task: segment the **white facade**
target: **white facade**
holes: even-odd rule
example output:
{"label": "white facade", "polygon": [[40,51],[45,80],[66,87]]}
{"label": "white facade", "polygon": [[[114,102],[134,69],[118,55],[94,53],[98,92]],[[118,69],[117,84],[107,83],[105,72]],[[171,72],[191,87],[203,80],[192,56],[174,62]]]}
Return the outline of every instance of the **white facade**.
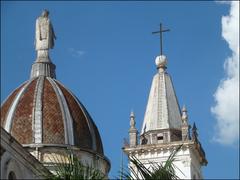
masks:
{"label": "white facade", "polygon": [[1,179],[41,179],[51,174],[37,159],[36,159],[27,151],[9,134],[2,128],[1,129]]}
{"label": "white facade", "polygon": [[[129,140],[130,144],[125,146],[123,149],[130,159],[133,155],[144,164],[148,168],[151,163],[159,163],[164,164],[172,152],[180,146],[182,147],[176,154],[174,158],[175,171],[177,176],[181,179],[203,179],[201,167],[207,164],[207,161],[205,157],[205,153],[198,139],[197,130],[195,123],[192,129],[192,136],[190,136],[190,131],[189,129],[187,111],[185,107],[183,109],[181,113],[178,102],[172,82],[170,77],[166,71],[167,58],[162,54],[156,58],[156,63],[158,70],[157,74],[155,75],[153,79],[145,114],[140,137],[139,138],[139,142],[133,143],[131,142],[135,142],[133,138],[137,135],[137,129],[135,134],[130,130],[135,128],[135,118],[130,128],[129,133]],[[133,164],[130,161],[129,166],[135,168]],[[132,116],[130,116],[130,122],[132,121]]]}
{"label": "white facade", "polygon": [[[181,179],[203,179],[202,173],[201,170],[201,164],[199,161],[200,155],[198,151],[196,149],[196,145],[191,141],[187,141],[189,142],[178,142],[169,144],[155,145],[149,145],[146,147],[140,146],[140,145],[133,148],[126,148],[125,151],[129,156],[133,156],[133,155],[143,163],[146,167],[150,167],[150,162],[160,163],[163,164],[165,163],[172,152],[174,150],[183,143],[184,144],[180,150],[176,154],[174,163],[173,164],[178,168],[175,168],[176,175]],[[128,164],[133,167],[132,163]]]}
{"label": "white facade", "polygon": [[50,144],[42,145],[37,147],[37,146],[33,144],[34,145],[24,145],[24,149],[25,148],[37,159],[54,174],[55,172],[55,166],[54,168],[55,163],[58,163],[62,161],[62,160],[66,160],[67,155],[68,151],[67,149],[70,148],[74,155],[79,158],[84,165],[92,167],[98,170],[107,176],[110,169],[110,163],[108,159],[106,159],[106,157],[86,149],[84,149],[72,146],[58,145],[48,145]]}

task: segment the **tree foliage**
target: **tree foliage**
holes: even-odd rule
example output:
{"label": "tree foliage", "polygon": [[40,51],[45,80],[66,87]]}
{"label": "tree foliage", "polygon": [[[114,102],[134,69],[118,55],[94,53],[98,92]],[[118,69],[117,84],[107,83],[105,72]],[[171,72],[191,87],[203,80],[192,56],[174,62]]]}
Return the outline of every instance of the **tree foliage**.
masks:
{"label": "tree foliage", "polygon": [[51,176],[47,177],[47,179],[51,179],[58,180],[62,179],[67,180],[82,180],[97,179],[99,180],[104,179],[106,178],[104,174],[99,170],[91,166],[83,164],[74,153],[70,151],[71,152],[67,152],[67,154],[63,156],[53,155],[49,158],[52,163],[54,167],[54,172]]}

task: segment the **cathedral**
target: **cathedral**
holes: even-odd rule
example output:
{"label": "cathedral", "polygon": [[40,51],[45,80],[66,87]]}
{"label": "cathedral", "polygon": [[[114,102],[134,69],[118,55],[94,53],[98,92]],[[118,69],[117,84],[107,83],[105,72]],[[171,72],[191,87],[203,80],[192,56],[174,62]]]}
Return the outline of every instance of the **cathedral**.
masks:
{"label": "cathedral", "polygon": [[55,171],[53,163],[51,160],[53,156],[63,158],[67,150],[71,149],[77,157],[82,162],[100,171],[107,177],[110,170],[110,160],[105,156],[101,139],[98,129],[90,115],[86,109],[76,96],[66,87],[56,79],[56,67],[49,55],[49,50],[54,47],[55,34],[50,20],[48,11],[44,10],[41,16],[36,20],[35,43],[35,48],[37,53],[37,57],[31,68],[30,78],[14,90],[1,105],[1,179],[40,179],[46,177]]}
{"label": "cathedral", "polygon": [[[142,127],[139,137],[138,135],[138,131],[135,126],[136,122],[134,113],[131,111],[130,118],[129,143],[125,143],[123,150],[126,155],[130,158],[134,156],[146,167],[150,168],[151,163],[164,164],[173,151],[179,148],[181,149],[176,153],[174,162],[176,174],[180,179],[203,179],[203,175],[201,169],[202,166],[206,166],[208,162],[206,158],[205,153],[198,138],[197,129],[194,122],[192,129],[188,122],[188,116],[186,107],[184,105],[180,111],[180,109],[178,101],[170,75],[166,72],[167,66],[167,57],[162,54],[162,33],[166,31],[162,29],[162,25],[160,23],[160,31],[153,33],[160,33],[161,46],[160,56],[157,56],[155,60],[157,71],[153,78]],[[137,172],[136,167],[129,161],[129,167],[132,167],[136,173]]]}

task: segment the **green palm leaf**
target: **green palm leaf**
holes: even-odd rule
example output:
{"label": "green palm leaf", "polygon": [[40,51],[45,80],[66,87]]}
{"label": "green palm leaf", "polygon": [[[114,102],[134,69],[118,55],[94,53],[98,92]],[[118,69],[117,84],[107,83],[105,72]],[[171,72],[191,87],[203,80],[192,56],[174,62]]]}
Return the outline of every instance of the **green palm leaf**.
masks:
{"label": "green palm leaf", "polygon": [[45,178],[49,179],[60,180],[60,179],[69,180],[83,180],[96,179],[101,180],[106,178],[104,174],[99,170],[98,170],[93,167],[92,166],[83,164],[73,152],[69,150],[64,154],[60,155],[52,154],[49,158],[49,159],[54,167],[54,174]]}
{"label": "green palm leaf", "polygon": [[150,180],[155,179],[160,180],[162,179],[167,180],[165,179],[173,180],[178,179],[180,178],[176,175],[175,170],[178,167],[175,167],[173,163],[175,159],[176,153],[181,149],[182,145],[181,144],[178,148],[171,153],[164,165],[162,164],[157,163],[153,162],[149,162],[149,168],[148,168],[138,159],[134,156],[132,156],[129,158],[130,162],[135,166],[130,166],[129,171],[125,169],[124,168],[123,172],[120,172],[122,177],[125,179],[133,180],[134,179],[141,179]]}

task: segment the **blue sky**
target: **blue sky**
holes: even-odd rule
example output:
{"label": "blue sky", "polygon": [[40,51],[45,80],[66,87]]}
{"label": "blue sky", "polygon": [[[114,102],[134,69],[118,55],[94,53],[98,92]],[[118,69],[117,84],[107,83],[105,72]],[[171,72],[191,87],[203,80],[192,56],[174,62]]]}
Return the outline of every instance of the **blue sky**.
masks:
{"label": "blue sky", "polygon": [[132,108],[135,112],[137,126],[140,130],[144,115],[148,96],[153,76],[156,72],[155,58],[159,53],[159,37],[151,34],[152,31],[158,30],[160,22],[172,31],[164,34],[164,53],[168,59],[168,72],[172,77],[174,85],[180,106],[185,104],[188,109],[190,123],[196,122],[201,142],[205,150],[209,164],[203,170],[204,178],[239,178],[239,144],[226,145],[215,141],[217,120],[211,110],[215,103],[213,96],[222,78],[226,75],[223,68],[224,60],[233,53],[221,34],[222,27],[221,18],[229,13],[230,5],[204,1],[196,2],[129,2],[125,1],[121,2],[44,2],[38,1],[36,2],[1,2],[1,102],[18,86],[29,78],[31,66],[35,59],[34,41],[35,21],[43,9],[48,9],[57,37],[54,48],[51,52],[51,58],[57,67],[57,79],[74,92],[87,109],[97,125],[103,141],[105,154],[111,161],[112,166],[110,177],[116,176],[120,167],[121,157],[121,149],[124,137],[128,137],[129,121],[129,115]]}

